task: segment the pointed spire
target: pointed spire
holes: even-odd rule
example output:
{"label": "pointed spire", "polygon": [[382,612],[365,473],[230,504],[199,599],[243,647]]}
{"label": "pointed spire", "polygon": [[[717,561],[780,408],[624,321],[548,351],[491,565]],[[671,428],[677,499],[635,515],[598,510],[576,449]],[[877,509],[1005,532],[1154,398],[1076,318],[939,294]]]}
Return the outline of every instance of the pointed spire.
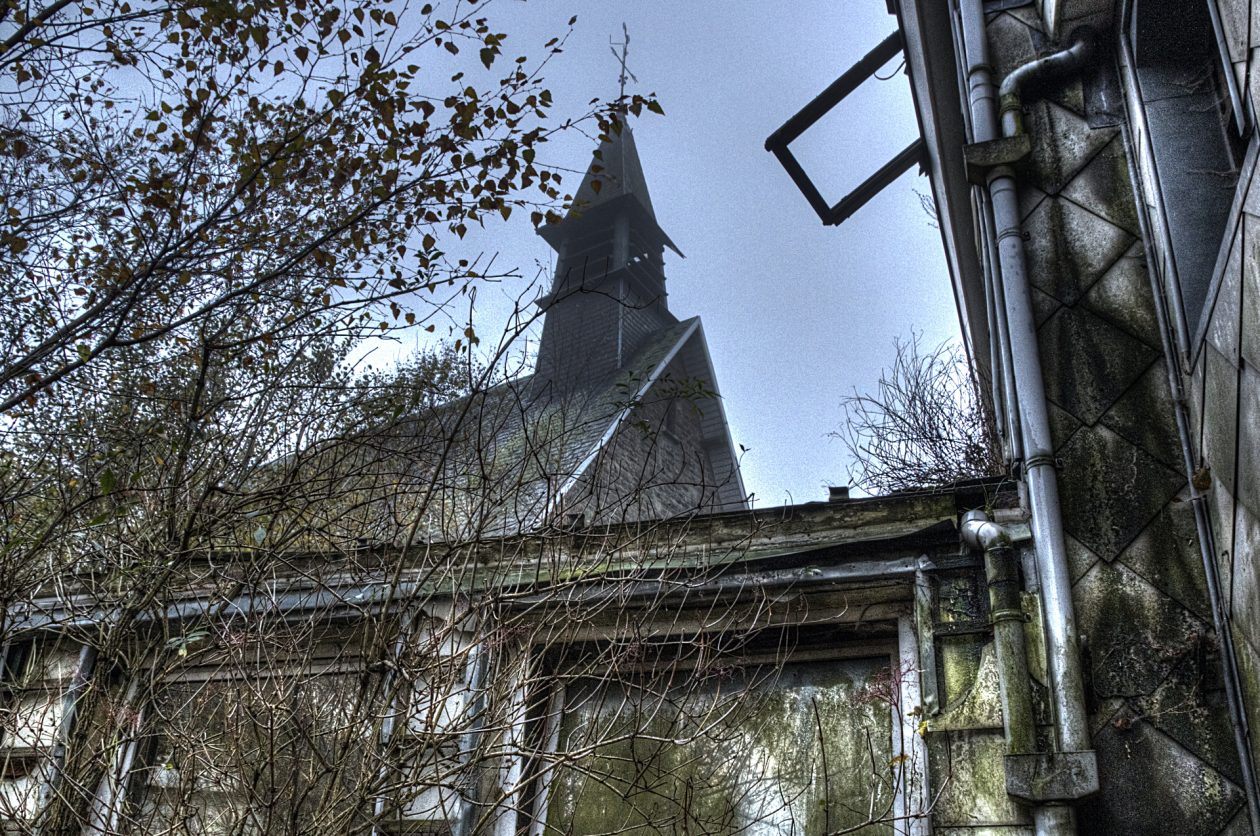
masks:
{"label": "pointed spire", "polygon": [[635,144],[632,129],[623,126],[620,132],[610,131],[609,137],[594,153],[592,160],[575,196],[567,217],[582,214],[595,206],[607,203],[622,195],[634,196],[654,221],[655,216],[642,167]]}
{"label": "pointed spire", "polygon": [[678,250],[657,222],[632,133],[624,124],[620,131],[611,131],[597,150],[567,214],[556,223],[544,224],[537,232],[557,251],[556,270],[551,292],[537,301],[546,314],[535,376],[539,384],[569,389],[603,378],[621,368],[649,336],[677,319],[668,311],[664,255],[665,247]]}
{"label": "pointed spire", "polygon": [[539,229],[539,234],[559,250],[563,240],[579,230],[588,230],[598,227],[611,227],[616,216],[625,215],[645,239],[669,248],[679,255],[684,255],[658,225],[632,131],[623,121],[620,132],[611,130],[593,154],[591,162],[565,216],[557,223],[545,225]]}

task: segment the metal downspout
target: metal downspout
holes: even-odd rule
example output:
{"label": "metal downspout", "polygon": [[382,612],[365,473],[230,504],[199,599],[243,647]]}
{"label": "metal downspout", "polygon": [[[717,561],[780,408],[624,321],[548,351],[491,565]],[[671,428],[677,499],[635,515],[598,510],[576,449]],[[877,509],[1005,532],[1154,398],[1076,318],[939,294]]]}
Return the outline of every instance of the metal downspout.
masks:
{"label": "metal downspout", "polygon": [[[1159,280],[1148,217],[1139,202],[1138,217],[1148,269],[1148,273],[1168,376],[1185,473],[1190,492],[1201,559],[1205,573],[1214,628],[1220,645],[1221,662],[1231,728],[1240,767],[1252,834],[1260,836],[1260,799],[1249,740],[1249,732],[1230,623],[1221,600],[1219,572],[1215,561],[1215,546],[1205,496],[1194,485],[1194,456],[1178,353],[1173,341],[1173,327]],[[1131,181],[1136,189],[1140,182],[1132,154],[1126,154]]]}
{"label": "metal downspout", "polygon": [[[1006,302],[1012,368],[1017,382],[1025,460],[1024,466],[1047,638],[1047,662],[1058,752],[1088,752],[1090,744],[1077,632],[1071,597],[1071,587],[1046,398],[1025,259],[1015,176],[1010,168],[1002,165],[991,172],[988,183],[993,209]],[[976,143],[998,138],[998,125],[982,0],[960,0],[968,66],[968,86]],[[1088,53],[1087,47],[1073,47],[1016,69],[1003,88],[1007,95],[1001,106],[1013,128],[1018,128],[1018,85],[1024,81],[1076,67]],[[1034,808],[1037,834],[1070,834],[1075,832],[1074,812],[1070,806],[1044,805]]]}
{"label": "metal downspout", "polygon": [[1032,754],[1036,749],[1035,722],[1024,635],[1024,614],[1021,606],[1018,562],[1010,536],[1003,526],[989,520],[983,511],[972,511],[964,515],[961,528],[962,539],[969,547],[983,551],[990,603],[1003,718],[1008,754],[1017,755]]}
{"label": "metal downspout", "polygon": [[991,279],[995,316],[993,329],[996,333],[998,349],[1001,354],[1001,369],[1007,444],[1009,456],[1008,465],[1023,458],[1022,432],[1019,414],[1019,400],[1016,382],[1010,360],[1010,337],[1005,305],[1005,296],[993,218],[992,205],[986,190],[980,189],[985,241],[985,246],[990,254],[990,262],[993,266],[993,274]]}
{"label": "metal downspout", "polygon": [[[1014,460],[1012,449],[1012,438],[1006,416],[1008,406],[1003,391],[1004,371],[1004,354],[995,335],[989,335],[990,398],[992,402],[994,420],[999,432],[1004,462],[1008,465]],[[981,231],[983,246],[983,262],[982,266],[986,307],[986,321],[991,323],[996,321],[995,285],[998,279],[998,273],[995,262],[996,253],[991,244],[991,226],[986,205],[977,199],[975,205],[980,209]]]}

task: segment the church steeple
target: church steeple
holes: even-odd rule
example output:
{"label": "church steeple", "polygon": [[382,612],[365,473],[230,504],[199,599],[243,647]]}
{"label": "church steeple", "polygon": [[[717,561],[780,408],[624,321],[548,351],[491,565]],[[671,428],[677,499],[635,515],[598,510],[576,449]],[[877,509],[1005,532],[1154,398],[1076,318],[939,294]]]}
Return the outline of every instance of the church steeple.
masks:
{"label": "church steeple", "polygon": [[538,378],[566,388],[600,379],[623,366],[654,330],[677,321],[668,310],[664,268],[664,248],[682,254],[657,223],[632,131],[622,123],[620,131],[612,130],[596,151],[567,214],[560,222],[542,227],[538,232],[557,252],[556,272],[550,293],[539,302],[547,313],[537,367]]}

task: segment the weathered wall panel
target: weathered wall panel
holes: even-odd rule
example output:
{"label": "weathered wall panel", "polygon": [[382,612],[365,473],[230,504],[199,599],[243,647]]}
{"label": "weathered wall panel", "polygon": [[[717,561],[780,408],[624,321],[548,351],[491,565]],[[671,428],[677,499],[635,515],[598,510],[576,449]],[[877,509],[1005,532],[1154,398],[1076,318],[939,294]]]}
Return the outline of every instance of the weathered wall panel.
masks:
{"label": "weathered wall panel", "polygon": [[[1247,825],[1238,763],[1223,702],[1210,613],[1170,391],[1129,171],[1128,148],[1119,126],[1091,116],[1090,80],[1074,79],[1025,109],[1034,154],[1020,176],[1031,279],[1037,290],[1039,340],[1053,418],[1066,532],[1073,551],[1074,601],[1086,648],[1087,696],[1102,779],[1102,793],[1085,804],[1079,819],[1082,833],[1135,834],[1155,833],[1218,834]],[[1241,441],[1239,429],[1223,415],[1237,414],[1239,327],[1244,247],[1240,244],[1232,263],[1238,280],[1227,290],[1234,319],[1215,328],[1213,355],[1198,368],[1211,367],[1203,401],[1222,409],[1202,416],[1205,451],[1211,450],[1214,477],[1234,479]],[[1035,6],[1001,12],[990,23],[998,78],[1052,46]],[[1108,24],[1112,4],[1058,3],[1060,37],[1080,21]],[[1235,504],[1225,500],[1220,521],[1233,535]]]}

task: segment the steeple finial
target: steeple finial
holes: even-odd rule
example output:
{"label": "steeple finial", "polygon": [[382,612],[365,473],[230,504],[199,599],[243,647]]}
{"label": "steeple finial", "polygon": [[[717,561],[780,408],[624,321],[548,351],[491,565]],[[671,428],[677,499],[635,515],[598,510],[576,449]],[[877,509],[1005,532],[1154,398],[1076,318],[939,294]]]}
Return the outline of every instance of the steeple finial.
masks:
{"label": "steeple finial", "polygon": [[[628,48],[630,40],[627,25],[623,21],[623,42],[617,43],[610,38],[610,50],[619,63],[620,68],[619,79],[619,94],[618,101],[624,108],[625,90],[627,78],[638,84],[638,78],[627,69]],[[621,47],[620,55],[616,49],[617,45]]]}

